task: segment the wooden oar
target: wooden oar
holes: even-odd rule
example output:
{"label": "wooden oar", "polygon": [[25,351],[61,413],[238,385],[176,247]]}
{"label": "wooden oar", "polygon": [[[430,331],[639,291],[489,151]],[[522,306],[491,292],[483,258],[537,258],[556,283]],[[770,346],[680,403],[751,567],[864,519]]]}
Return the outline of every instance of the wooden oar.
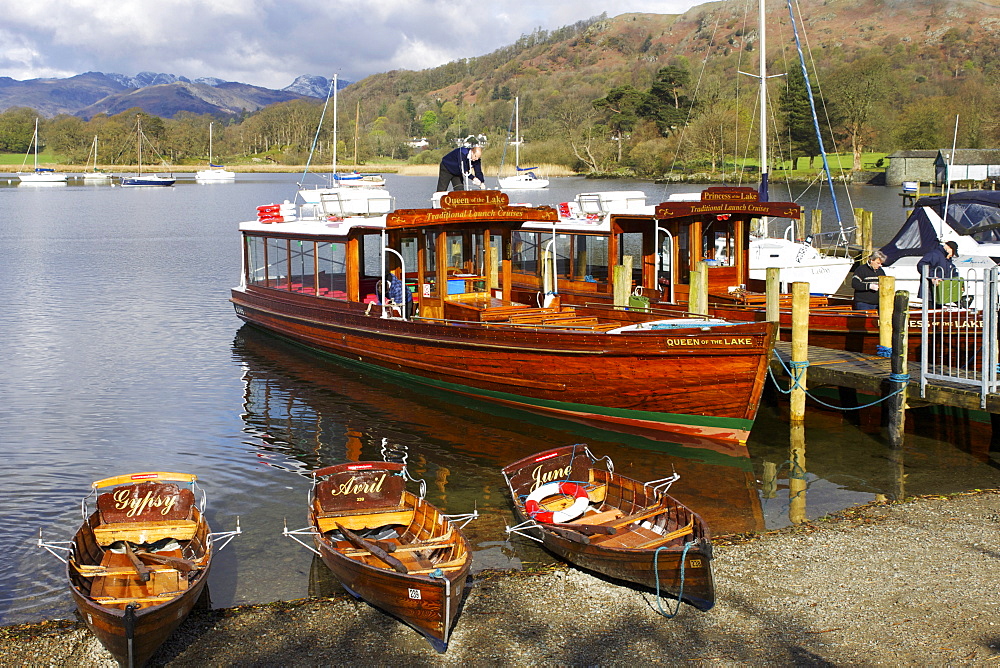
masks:
{"label": "wooden oar", "polygon": [[148,582],[150,578],[150,571],[147,566],[140,561],[133,550],[129,542],[123,540],[123,544],[125,547],[125,553],[142,582]]}
{"label": "wooden oar", "polygon": [[403,574],[409,573],[407,567],[400,561],[396,558],[391,556],[384,550],[359,536],[338,523],[334,523],[341,534],[353,545],[368,552],[391,567],[396,571]]}
{"label": "wooden oar", "polygon": [[186,573],[196,569],[197,567],[193,561],[183,558],[141,551],[137,553],[137,557],[141,560],[154,562],[160,564],[167,565],[177,569],[178,571]]}
{"label": "wooden oar", "polygon": [[593,525],[566,523],[545,523],[546,526],[568,529],[586,535],[612,535],[616,533],[617,529],[612,526]]}

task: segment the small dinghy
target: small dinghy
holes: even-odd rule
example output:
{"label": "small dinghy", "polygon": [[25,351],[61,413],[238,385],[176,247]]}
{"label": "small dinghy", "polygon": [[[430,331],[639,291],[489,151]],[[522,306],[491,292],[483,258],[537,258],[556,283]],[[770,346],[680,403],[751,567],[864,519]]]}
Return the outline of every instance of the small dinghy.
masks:
{"label": "small dinghy", "polygon": [[643,483],[615,473],[610,458],[597,459],[585,445],[579,444],[542,452],[512,463],[503,469],[513,501],[515,514],[520,523],[506,531],[539,541],[552,553],[574,565],[612,578],[654,589],[659,593],[669,593],[701,610],[709,610],[714,604],[714,583],[711,566],[712,548],[709,529],[698,515],[665,492],[679,476]]}

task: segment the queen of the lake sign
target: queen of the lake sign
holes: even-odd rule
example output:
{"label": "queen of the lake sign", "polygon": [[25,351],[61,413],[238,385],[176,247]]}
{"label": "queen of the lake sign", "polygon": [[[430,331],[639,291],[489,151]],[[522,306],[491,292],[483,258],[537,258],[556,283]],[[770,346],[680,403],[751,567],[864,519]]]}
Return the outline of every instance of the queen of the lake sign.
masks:
{"label": "queen of the lake sign", "polygon": [[510,206],[507,194],[497,191],[453,191],[441,196],[441,208],[429,209],[402,209],[388,214],[386,220],[386,228],[402,228],[454,223],[483,222],[522,222],[527,221],[558,222],[558,215],[554,208],[547,206],[532,207]]}

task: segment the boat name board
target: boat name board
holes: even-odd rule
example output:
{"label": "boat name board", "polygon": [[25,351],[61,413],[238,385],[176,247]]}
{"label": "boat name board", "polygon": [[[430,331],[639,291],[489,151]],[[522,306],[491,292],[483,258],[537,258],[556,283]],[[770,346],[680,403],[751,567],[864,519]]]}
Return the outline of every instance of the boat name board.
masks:
{"label": "boat name board", "polygon": [[783,202],[748,202],[727,200],[714,202],[664,202],[658,205],[655,210],[655,218],[664,219],[705,214],[713,214],[721,216],[733,215],[764,216],[787,218],[800,218],[801,208],[798,204]]}
{"label": "boat name board", "polygon": [[508,207],[491,206],[473,208],[400,210],[387,215],[386,228],[399,228],[420,227],[439,224],[494,221],[503,222],[522,222],[526,221],[545,222],[558,222],[558,214],[553,207]]}
{"label": "boat name board", "polygon": [[332,487],[328,490],[329,496],[354,496],[368,494],[379,494],[382,492],[383,484],[388,474],[384,473],[376,480],[367,480],[354,476],[334,487]]}
{"label": "boat name board", "polygon": [[531,471],[531,476],[533,483],[528,491],[529,493],[543,485],[558,480],[567,480],[573,467],[569,466],[543,471],[543,467],[540,465]]}
{"label": "boat name board", "polygon": [[456,209],[474,206],[480,206],[505,207],[509,206],[509,195],[500,191],[450,191],[441,196],[440,204],[443,209]]}
{"label": "boat name board", "polygon": [[693,338],[688,338],[666,339],[665,343],[668,347],[698,345],[715,345],[738,346],[749,346],[754,345],[754,337],[740,337],[736,338],[724,337],[722,338],[703,339]]}
{"label": "boat name board", "polygon": [[140,516],[148,510],[159,509],[160,514],[167,516],[177,501],[177,494],[155,494],[152,490],[148,491],[144,497],[133,497],[131,488],[124,488],[114,491],[113,496],[116,510],[127,510],[125,516],[131,518]]}

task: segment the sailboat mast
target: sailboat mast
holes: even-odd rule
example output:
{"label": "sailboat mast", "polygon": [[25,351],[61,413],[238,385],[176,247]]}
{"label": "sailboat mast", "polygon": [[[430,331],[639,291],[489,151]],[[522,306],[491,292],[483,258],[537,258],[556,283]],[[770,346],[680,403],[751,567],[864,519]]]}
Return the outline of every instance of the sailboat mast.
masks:
{"label": "sailboat mast", "polygon": [[213,165],[213,124],[214,123],[210,122],[210,145],[209,166],[212,167]]}
{"label": "sailboat mast", "polygon": [[38,159],[37,161],[38,153],[38,119],[36,116],[34,131],[34,135],[33,139],[34,143],[34,170],[37,174],[38,170]]}
{"label": "sailboat mast", "polygon": [[515,97],[515,175],[519,166],[519,148],[521,140],[519,129],[519,97]]}
{"label": "sailboat mast", "polygon": [[768,171],[767,122],[767,88],[766,63],[765,0],[759,0],[759,23],[760,43],[759,56],[760,116],[759,120],[760,142],[760,181],[759,196],[761,201],[769,201],[768,190]]}
{"label": "sailboat mast", "polygon": [[141,118],[137,113],[137,160],[138,158],[137,176],[141,176],[141,164],[142,166],[141,151],[142,138],[141,127]]}
{"label": "sailboat mast", "polygon": [[338,137],[337,130],[337,121],[338,117],[337,106],[337,74],[334,74],[333,81],[333,139],[332,160],[331,187],[335,184],[336,176],[337,152]]}

